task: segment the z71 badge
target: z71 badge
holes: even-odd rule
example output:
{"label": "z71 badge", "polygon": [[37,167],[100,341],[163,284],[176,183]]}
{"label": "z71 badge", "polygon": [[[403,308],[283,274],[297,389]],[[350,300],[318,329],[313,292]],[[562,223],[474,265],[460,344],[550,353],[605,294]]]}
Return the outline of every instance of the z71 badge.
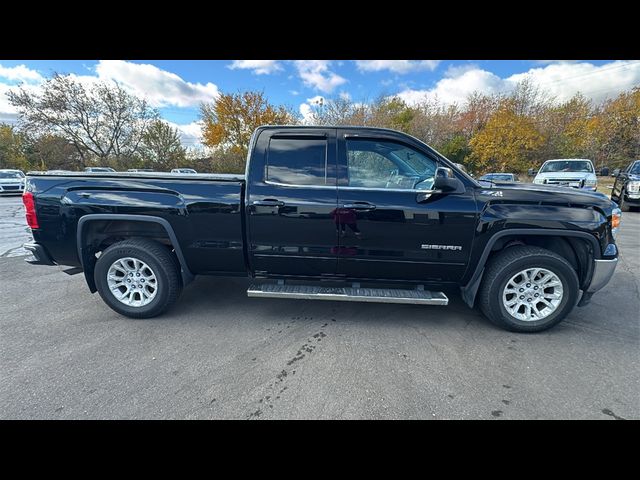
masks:
{"label": "z71 badge", "polygon": [[480,194],[485,195],[497,197],[503,197],[503,193],[502,191],[484,190],[480,192],[482,193]]}

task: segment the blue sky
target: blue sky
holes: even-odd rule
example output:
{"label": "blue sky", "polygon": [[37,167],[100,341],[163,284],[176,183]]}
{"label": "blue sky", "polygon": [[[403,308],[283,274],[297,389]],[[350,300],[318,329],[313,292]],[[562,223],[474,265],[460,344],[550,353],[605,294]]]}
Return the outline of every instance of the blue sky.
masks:
{"label": "blue sky", "polygon": [[22,83],[36,90],[43,79],[55,72],[75,74],[81,81],[116,80],[133,93],[147,97],[163,117],[182,131],[184,145],[198,145],[199,129],[198,119],[200,102],[213,100],[219,91],[263,90],[271,102],[289,105],[304,118],[315,106],[318,99],[345,96],[357,102],[365,102],[380,95],[397,95],[410,103],[436,98],[445,103],[463,103],[466,96],[473,91],[491,93],[507,91],[527,76],[559,100],[569,98],[578,91],[599,102],[640,84],[640,61],[482,61],[392,60],[338,61],[316,60],[292,61],[276,60],[216,60],[212,61],[162,60],[105,61],[83,60],[0,61],[0,122],[16,122],[16,111],[6,100],[5,91]]}

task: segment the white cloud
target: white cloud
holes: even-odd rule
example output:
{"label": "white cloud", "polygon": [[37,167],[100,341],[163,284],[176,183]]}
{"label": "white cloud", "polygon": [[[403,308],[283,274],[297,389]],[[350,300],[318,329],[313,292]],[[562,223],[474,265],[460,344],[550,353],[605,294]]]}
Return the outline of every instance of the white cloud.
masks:
{"label": "white cloud", "polygon": [[303,119],[303,123],[311,123],[312,118],[314,109],[324,104],[326,100],[324,96],[318,95],[307,99],[305,103],[300,103],[299,110],[301,115]]}
{"label": "white cloud", "polygon": [[339,97],[344,100],[351,100],[352,97],[351,96],[349,92],[343,91],[341,93],[340,91]]}
{"label": "white cloud", "polygon": [[386,70],[400,74],[404,74],[417,71],[426,70],[432,71],[436,69],[440,62],[439,60],[356,60],[356,68],[362,72],[379,71]]}
{"label": "white cloud", "polygon": [[424,100],[432,100],[436,98],[445,103],[464,103],[467,96],[475,91],[486,93],[510,92],[517,83],[527,78],[559,101],[567,100],[578,92],[598,103],[608,98],[614,97],[621,92],[640,85],[640,61],[616,61],[597,66],[586,62],[576,63],[563,62],[550,64],[544,67],[536,68],[504,78],[498,76],[491,72],[476,67],[456,68],[449,69],[446,76],[438,81],[433,88],[420,90],[406,89],[396,95],[411,105]]}
{"label": "white cloud", "polygon": [[577,63],[564,62],[552,64],[542,68],[534,68],[525,73],[515,74],[506,79],[510,83],[514,84],[527,78],[560,101],[567,100],[579,91],[587,97],[597,102],[616,96],[621,92],[640,85],[640,61],[615,61],[599,66],[587,62]]}
{"label": "white cloud", "polygon": [[310,123],[312,119],[313,113],[312,107],[309,104],[305,103],[301,103],[299,107],[299,111],[303,119],[303,123]]}
{"label": "white cloud", "polygon": [[149,64],[140,64],[119,60],[100,60],[96,67],[96,72],[100,80],[111,80],[119,82],[122,86],[134,94],[147,99],[153,107],[173,106],[180,107],[196,106],[203,102],[211,101],[219,95],[218,87],[209,81],[205,84],[188,82],[176,74]]}
{"label": "white cloud", "polygon": [[188,124],[178,124],[171,122],[166,122],[174,128],[178,129],[181,137],[182,144],[186,147],[201,146],[202,136],[202,121],[195,121]]}
{"label": "white cloud", "polygon": [[326,60],[298,60],[294,62],[299,75],[306,86],[316,89],[324,93],[331,93],[337,87],[348,81],[346,79],[329,70],[331,62]]}
{"label": "white cloud", "polygon": [[0,78],[4,78],[10,81],[29,82],[39,82],[43,79],[41,75],[36,70],[30,69],[24,65],[18,65],[14,67],[3,67],[0,63]]}
{"label": "white cloud", "polygon": [[249,69],[254,71],[252,72],[258,75],[275,73],[275,72],[283,70],[281,64],[276,60],[235,60],[227,67],[233,69]]}

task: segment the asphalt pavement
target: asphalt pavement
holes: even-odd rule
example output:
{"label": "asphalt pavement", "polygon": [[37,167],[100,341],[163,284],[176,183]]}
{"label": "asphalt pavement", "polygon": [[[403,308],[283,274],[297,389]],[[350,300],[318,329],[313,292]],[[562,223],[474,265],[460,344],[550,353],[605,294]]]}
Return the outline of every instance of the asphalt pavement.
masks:
{"label": "asphalt pavement", "polygon": [[82,275],[68,276],[58,267],[26,265],[19,244],[29,239],[19,197],[0,199],[0,416],[5,419],[413,419],[640,419],[640,212],[625,213],[618,240],[622,259],[610,284],[594,296],[590,305],[575,309],[565,321],[549,331],[533,335],[511,333],[496,328],[478,313],[466,307],[454,291],[448,307],[246,298],[247,280],[200,277],[186,288],[173,310],[157,319],[133,320],[117,315],[88,291]]}

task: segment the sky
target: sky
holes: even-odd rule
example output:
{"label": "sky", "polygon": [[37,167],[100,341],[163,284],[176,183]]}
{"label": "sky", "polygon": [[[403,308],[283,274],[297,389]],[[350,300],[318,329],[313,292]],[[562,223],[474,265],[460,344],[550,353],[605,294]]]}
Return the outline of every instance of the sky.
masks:
{"label": "sky", "polygon": [[640,61],[600,61],[498,60],[483,61],[411,60],[198,60],[78,60],[0,61],[0,122],[16,123],[17,113],[5,97],[7,91],[21,84],[34,91],[48,77],[55,73],[73,74],[79,81],[90,83],[96,80],[116,81],[132,93],[145,98],[160,111],[161,116],[180,131],[183,144],[188,147],[200,147],[199,104],[214,100],[220,92],[235,92],[247,90],[262,90],[272,103],[289,105],[304,121],[322,98],[346,97],[356,102],[366,102],[382,95],[396,95],[412,105],[426,98],[437,98],[443,102],[463,104],[467,95],[475,91],[486,93],[508,92],[520,81],[528,78],[562,102],[579,92],[598,103],[640,84]]}

